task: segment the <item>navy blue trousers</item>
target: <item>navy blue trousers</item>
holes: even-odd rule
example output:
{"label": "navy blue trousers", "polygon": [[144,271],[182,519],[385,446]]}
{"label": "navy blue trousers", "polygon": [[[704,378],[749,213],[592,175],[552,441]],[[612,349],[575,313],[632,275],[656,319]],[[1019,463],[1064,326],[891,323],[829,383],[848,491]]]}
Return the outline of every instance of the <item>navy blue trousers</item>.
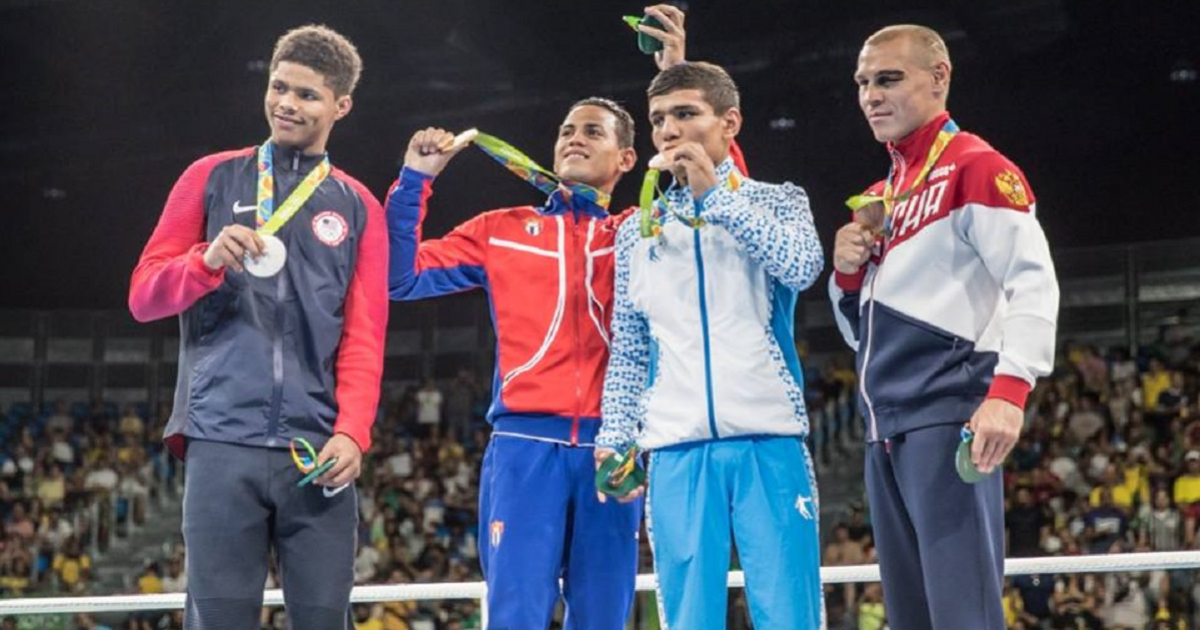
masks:
{"label": "navy blue trousers", "polygon": [[865,464],[865,476],[877,554],[880,563],[887,618],[892,630],[1005,630],[1001,601],[1003,580],[1004,536],[1003,480],[999,470],[977,484],[967,484],[958,477],[954,463],[961,425],[951,424],[910,431],[886,442],[868,443]]}
{"label": "navy blue trousers", "polygon": [[188,443],[183,519],[188,584],[185,611],[185,627],[189,630],[257,630],[271,547],[276,551],[287,612],[292,630],[331,630],[353,627],[348,614],[357,538],[358,513],[357,496],[353,486],[329,498],[318,485],[295,486],[303,476],[293,463],[289,451],[194,440]]}

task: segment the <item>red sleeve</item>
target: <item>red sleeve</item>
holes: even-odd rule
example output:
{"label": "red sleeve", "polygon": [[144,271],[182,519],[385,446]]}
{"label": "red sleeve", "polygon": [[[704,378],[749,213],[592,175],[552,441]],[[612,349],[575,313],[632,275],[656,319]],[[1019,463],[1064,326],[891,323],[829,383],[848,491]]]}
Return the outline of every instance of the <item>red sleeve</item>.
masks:
{"label": "red sleeve", "polygon": [[364,453],[371,447],[371,431],[377,412],[383,367],[384,346],[388,314],[387,280],[388,250],[386,219],[381,204],[362,184],[340,172],[336,174],[347,181],[356,191],[367,208],[367,222],[359,247],[355,270],[346,297],[343,331],[336,364],[336,398],[340,409],[333,431],[350,436]]}
{"label": "red sleeve", "polygon": [[204,240],[205,218],[204,196],[207,180],[214,167],[235,154],[225,153],[203,158],[192,164],[177,181],[168,197],[157,226],[146,246],[132,275],[128,304],[133,317],[142,323],[182,313],[202,297],[219,287],[224,278],[224,268],[213,272],[202,261],[207,244]]}
{"label": "red sleeve", "polygon": [[834,274],[835,282],[842,291],[849,293],[859,292],[864,284],[867,265],[863,264],[855,274],[846,274],[834,269]]}
{"label": "red sleeve", "polygon": [[1007,401],[1024,410],[1031,387],[1027,382],[1020,378],[1002,374],[998,374],[994,378],[986,398],[995,398]]}

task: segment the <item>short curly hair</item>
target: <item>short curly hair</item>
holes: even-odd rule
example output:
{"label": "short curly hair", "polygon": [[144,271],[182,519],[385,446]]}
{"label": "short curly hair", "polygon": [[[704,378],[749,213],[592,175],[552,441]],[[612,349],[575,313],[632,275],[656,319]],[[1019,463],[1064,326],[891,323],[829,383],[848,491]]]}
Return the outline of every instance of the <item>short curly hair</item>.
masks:
{"label": "short curly hair", "polygon": [[574,102],[567,112],[583,106],[595,106],[605,109],[614,115],[616,122],[615,128],[618,145],[621,149],[632,147],[634,142],[634,131],[635,125],[632,117],[624,107],[615,101],[607,98],[593,96]]}
{"label": "short curly hair", "polygon": [[362,61],[354,44],[341,34],[324,25],[306,25],[288,31],[276,42],[269,68],[273,73],[280,62],[292,62],[308,67],[322,75],[328,85],[338,97],[351,94],[356,86],[362,72]]}
{"label": "short curly hair", "polygon": [[713,109],[716,114],[721,115],[729,110],[740,106],[740,97],[738,89],[734,81],[724,69],[714,64],[700,61],[678,63],[662,71],[655,77],[647,90],[647,96],[651,99],[677,91],[692,89],[701,91],[705,100]]}

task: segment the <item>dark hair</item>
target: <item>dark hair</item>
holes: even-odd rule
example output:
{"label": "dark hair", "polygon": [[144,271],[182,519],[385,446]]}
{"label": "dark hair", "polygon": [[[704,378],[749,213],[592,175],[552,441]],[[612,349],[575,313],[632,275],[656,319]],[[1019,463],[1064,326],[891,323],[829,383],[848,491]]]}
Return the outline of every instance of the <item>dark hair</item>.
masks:
{"label": "dark hair", "polygon": [[702,92],[707,103],[712,106],[715,113],[720,115],[732,108],[739,107],[740,99],[738,88],[728,73],[722,67],[706,62],[683,62],[662,71],[654,78],[647,90],[647,97],[652,98],[681,90],[696,89]]}
{"label": "dark hair", "polygon": [[601,97],[588,97],[575,102],[569,107],[568,112],[583,106],[596,106],[607,110],[613,114],[616,120],[616,132],[618,145],[621,149],[632,147],[634,143],[634,122],[632,117],[625,108],[613,100]]}
{"label": "dark hair", "polygon": [[362,69],[362,62],[355,46],[346,37],[323,25],[307,25],[289,31],[279,38],[275,46],[270,64],[271,71],[275,70],[280,62],[293,62],[307,67],[324,76],[326,83],[338,97],[351,94],[357,85]]}

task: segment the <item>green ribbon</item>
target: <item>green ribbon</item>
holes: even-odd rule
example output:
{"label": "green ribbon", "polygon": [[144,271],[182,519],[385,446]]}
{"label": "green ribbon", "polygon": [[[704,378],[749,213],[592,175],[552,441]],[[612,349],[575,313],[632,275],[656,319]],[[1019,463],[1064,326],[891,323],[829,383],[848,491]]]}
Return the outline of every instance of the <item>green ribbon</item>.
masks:
{"label": "green ribbon", "polygon": [[640,465],[636,445],[624,453],[615,453],[600,464],[595,477],[595,484],[598,491],[605,494],[616,497],[625,497],[646,481],[646,472]]}
{"label": "green ribbon", "polygon": [[551,171],[541,166],[522,152],[510,144],[494,136],[480,132],[473,143],[484,152],[510,171],[548,195],[552,194],[561,187],[567,189],[571,194],[588,200],[601,208],[608,209],[611,199],[608,193],[589,185],[561,179]]}

